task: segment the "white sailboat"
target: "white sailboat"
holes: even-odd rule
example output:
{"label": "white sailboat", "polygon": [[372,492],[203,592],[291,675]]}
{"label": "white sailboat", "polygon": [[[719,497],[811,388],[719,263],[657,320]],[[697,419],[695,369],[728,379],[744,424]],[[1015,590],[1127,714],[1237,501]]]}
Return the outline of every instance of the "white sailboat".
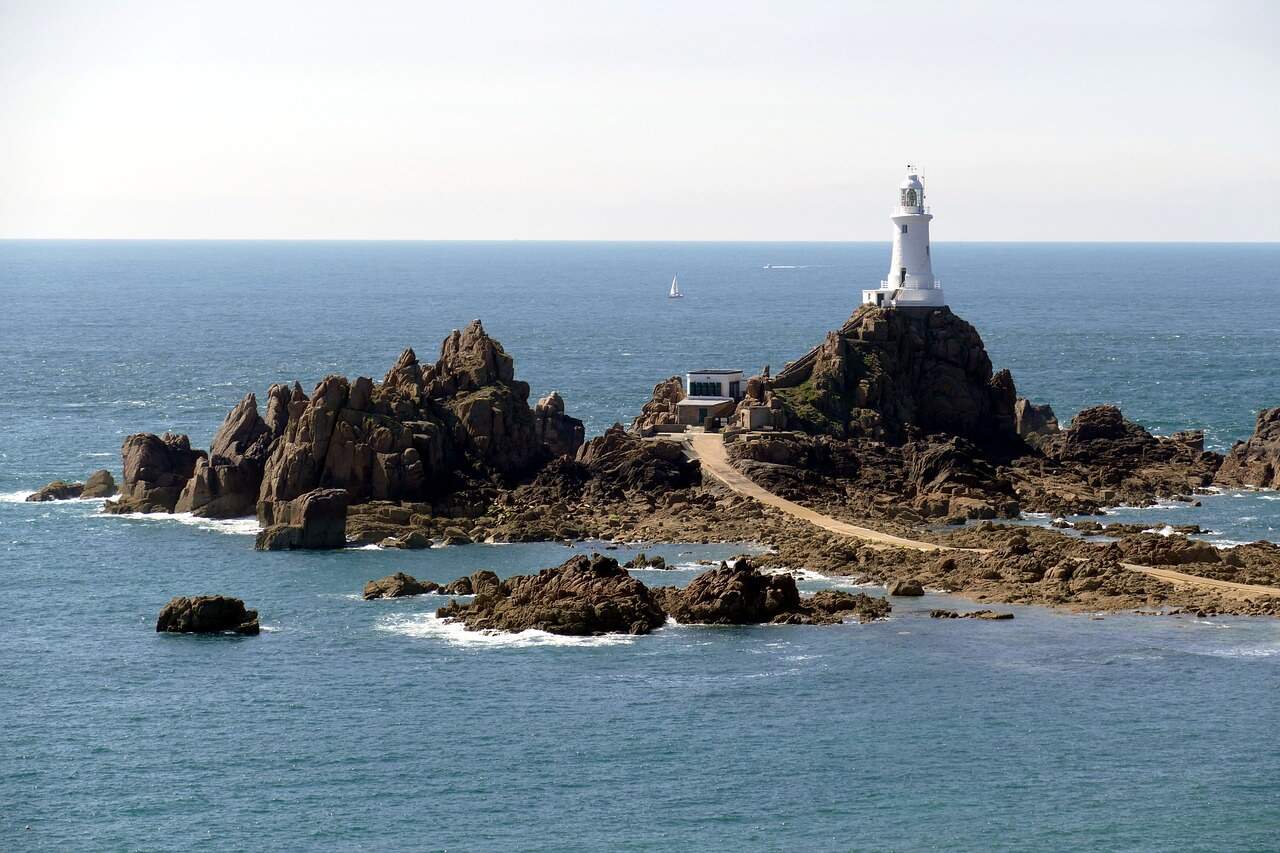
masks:
{"label": "white sailboat", "polygon": [[674,299],[683,298],[683,294],[680,290],[678,282],[678,275],[673,277],[670,287],[668,297]]}

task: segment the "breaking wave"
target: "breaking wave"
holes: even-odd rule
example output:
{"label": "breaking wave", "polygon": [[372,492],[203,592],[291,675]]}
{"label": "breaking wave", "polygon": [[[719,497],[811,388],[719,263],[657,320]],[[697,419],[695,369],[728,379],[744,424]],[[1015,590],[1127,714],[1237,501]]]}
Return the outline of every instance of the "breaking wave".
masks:
{"label": "breaking wave", "polygon": [[467,630],[460,622],[448,622],[432,614],[418,614],[413,616],[386,617],[377,623],[377,630],[417,638],[442,640],[454,646],[488,648],[522,648],[546,646],[586,647],[628,645],[639,639],[636,635],[615,634],[587,637],[565,636],[533,629],[515,633],[494,630],[478,631]]}
{"label": "breaking wave", "polygon": [[110,517],[153,522],[174,522],[224,534],[241,535],[256,535],[261,529],[256,518],[214,519],[198,517],[190,513],[126,513]]}

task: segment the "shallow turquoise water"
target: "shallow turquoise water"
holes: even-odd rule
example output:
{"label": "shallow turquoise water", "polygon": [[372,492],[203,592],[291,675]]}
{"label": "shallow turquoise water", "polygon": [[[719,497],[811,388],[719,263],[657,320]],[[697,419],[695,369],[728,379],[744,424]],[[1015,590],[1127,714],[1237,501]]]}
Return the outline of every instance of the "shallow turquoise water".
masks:
{"label": "shallow turquoise water", "polygon": [[[431,358],[444,334],[480,315],[538,394],[557,387],[593,433],[633,413],[657,379],[697,366],[780,367],[848,316],[858,288],[881,278],[886,246],[817,244],[290,244],[0,243],[0,374],[7,400],[0,408],[0,662],[0,849],[511,849],[1272,849],[1279,822],[1280,621],[1080,616],[1019,607],[1014,622],[930,621],[928,606],[972,607],[940,596],[898,605],[890,622],[836,627],[666,628],[643,639],[473,638],[443,628],[429,616],[442,599],[361,602],[362,582],[399,569],[442,581],[485,566],[507,576],[562,562],[563,545],[476,546],[407,553],[254,554],[244,527],[96,516],[93,501],[28,506],[16,498],[49,480],[117,464],[121,436],[140,429],[181,429],[202,446],[243,391],[332,371],[380,377],[406,343]],[[1276,246],[938,245],[935,260],[956,310],[981,328],[997,366],[1010,366],[1023,394],[1052,402],[1064,418],[1082,406],[1111,401],[1156,431],[1203,427],[1218,447],[1247,434],[1258,406],[1280,404]],[[157,637],[151,625],[169,596],[209,591],[239,595],[260,610],[267,633],[247,639]],[[1280,526],[1275,495],[1244,494],[1142,520],[1198,521],[1230,538],[1257,538]],[[692,560],[730,556],[735,546],[649,548],[691,568],[644,578],[660,584],[693,576]],[[1209,310],[1203,293],[1228,291],[1248,310]],[[675,304],[662,297],[675,271],[689,297]],[[806,269],[762,270],[764,264],[814,265]]]}

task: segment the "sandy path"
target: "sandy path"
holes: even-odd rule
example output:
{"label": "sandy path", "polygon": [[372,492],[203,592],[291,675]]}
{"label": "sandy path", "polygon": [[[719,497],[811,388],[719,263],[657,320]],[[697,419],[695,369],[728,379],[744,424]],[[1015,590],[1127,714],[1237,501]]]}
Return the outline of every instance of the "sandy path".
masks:
{"label": "sandy path", "polygon": [[[680,435],[680,439],[691,455],[700,460],[703,470],[737,492],[829,531],[878,545],[902,547],[925,551],[953,550],[948,546],[900,537],[835,519],[771,493],[748,478],[730,464],[721,435],[691,432]],[[1202,577],[1171,570],[1124,563],[1124,568],[1170,583],[1211,589],[1237,597],[1280,596],[1280,588],[1240,583]]]}

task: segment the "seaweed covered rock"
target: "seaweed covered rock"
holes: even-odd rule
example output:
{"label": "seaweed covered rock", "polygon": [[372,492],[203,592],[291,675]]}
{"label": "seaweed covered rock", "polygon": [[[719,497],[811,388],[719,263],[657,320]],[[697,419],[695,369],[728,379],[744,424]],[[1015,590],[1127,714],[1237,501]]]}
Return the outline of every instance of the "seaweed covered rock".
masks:
{"label": "seaweed covered rock", "polygon": [[159,614],[156,625],[156,632],[212,634],[217,633],[233,633],[247,635],[257,635],[260,631],[257,611],[247,609],[241,599],[218,595],[213,596],[175,597],[166,604]]}
{"label": "seaweed covered rock", "polygon": [[517,576],[479,590],[470,604],[453,602],[437,611],[441,618],[460,621],[469,630],[497,629],[516,632],[532,629],[559,634],[585,636],[609,633],[645,634],[664,624],[665,615],[649,589],[619,566],[616,560],[596,554],[589,557],[579,554],[558,567],[544,570],[533,576]]}
{"label": "seaweed covered rock", "polygon": [[1236,443],[1229,452],[1217,472],[1215,482],[1225,486],[1251,486],[1269,488],[1280,488],[1280,407],[1259,411],[1254,432],[1248,440]]}

